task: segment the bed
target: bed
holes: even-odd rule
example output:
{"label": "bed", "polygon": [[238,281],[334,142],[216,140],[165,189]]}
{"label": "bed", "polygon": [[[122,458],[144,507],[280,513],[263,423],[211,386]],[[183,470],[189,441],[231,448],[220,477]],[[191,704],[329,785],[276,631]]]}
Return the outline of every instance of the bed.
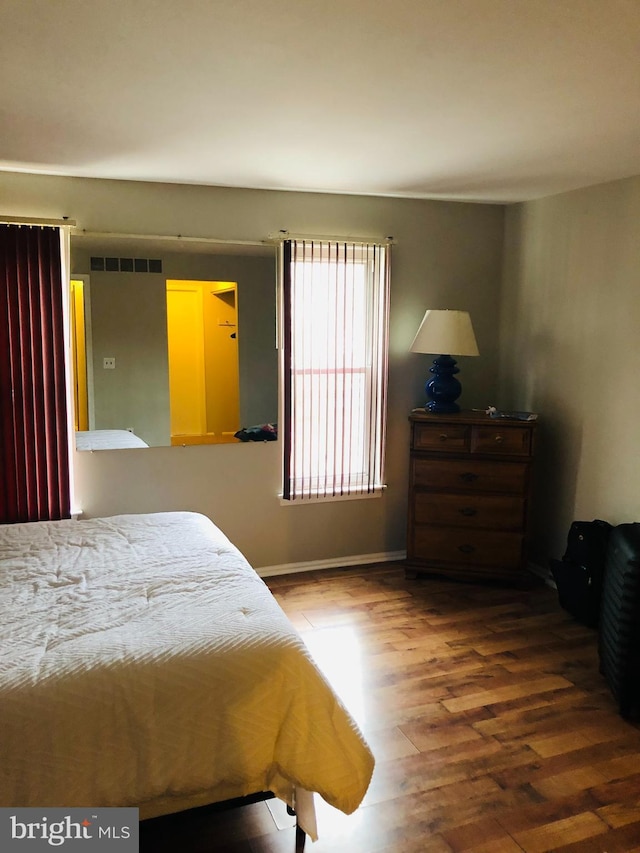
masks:
{"label": "bed", "polygon": [[0,806],[137,806],[143,819],[268,791],[296,808],[301,829],[316,838],[311,791],[345,813],[352,813],[364,798],[375,760],[355,723],[324,678],[271,593],[242,555],[211,521],[198,513],[174,512],[0,526]]}
{"label": "bed", "polygon": [[140,448],[149,446],[145,441],[134,433],[128,430],[110,429],[103,429],[99,430],[76,431],[75,435],[76,443],[76,450],[94,450]]}

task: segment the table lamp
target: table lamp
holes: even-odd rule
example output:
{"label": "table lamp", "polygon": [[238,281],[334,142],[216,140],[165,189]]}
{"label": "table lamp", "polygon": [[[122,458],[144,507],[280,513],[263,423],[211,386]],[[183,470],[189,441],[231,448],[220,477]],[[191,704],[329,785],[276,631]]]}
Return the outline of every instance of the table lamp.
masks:
{"label": "table lamp", "polygon": [[456,402],[462,391],[461,382],[454,376],[459,372],[456,361],[452,356],[478,356],[479,352],[470,317],[468,312],[455,310],[437,310],[427,309],[420,326],[410,348],[412,352],[436,354],[441,353],[434,360],[430,372],[434,376],[427,381],[425,388],[428,399],[424,409],[434,413],[452,413],[461,410]]}

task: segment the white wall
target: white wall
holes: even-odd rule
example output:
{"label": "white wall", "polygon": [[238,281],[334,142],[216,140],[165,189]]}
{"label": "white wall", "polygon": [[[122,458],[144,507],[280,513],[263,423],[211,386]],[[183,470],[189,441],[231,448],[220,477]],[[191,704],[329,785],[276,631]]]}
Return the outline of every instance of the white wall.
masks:
{"label": "white wall", "polygon": [[616,524],[640,519],[640,176],[510,207],[507,211],[501,341],[502,353],[501,396],[510,406],[537,411],[541,416],[536,476],[534,543],[540,563],[563,554],[570,521],[602,518]]}
{"label": "white wall", "polygon": [[280,485],[280,443],[134,450],[76,454],[76,488],[79,502],[87,516],[179,509],[199,510],[212,518],[258,567],[399,551],[405,548],[409,410],[424,403],[423,387],[432,357],[408,353],[408,348],[426,307],[470,310],[482,356],[460,361],[464,407],[497,405],[498,333],[504,210],[501,206],[341,195],[293,193],[108,181],[0,173],[0,213],[18,216],[71,217],[86,231],[213,237],[232,241],[261,240],[283,228],[295,233],[349,236],[393,236],[390,336],[389,411],[387,453],[387,491],[381,498],[299,506],[282,506],[277,496]]}
{"label": "white wall", "polygon": [[[94,272],[90,275],[90,313],[87,317],[91,328],[94,429],[131,429],[149,445],[171,445],[167,340],[166,285],[164,275],[126,273]],[[115,357],[116,370],[103,370],[103,357]],[[89,274],[88,257],[86,266],[72,264],[72,274]]]}

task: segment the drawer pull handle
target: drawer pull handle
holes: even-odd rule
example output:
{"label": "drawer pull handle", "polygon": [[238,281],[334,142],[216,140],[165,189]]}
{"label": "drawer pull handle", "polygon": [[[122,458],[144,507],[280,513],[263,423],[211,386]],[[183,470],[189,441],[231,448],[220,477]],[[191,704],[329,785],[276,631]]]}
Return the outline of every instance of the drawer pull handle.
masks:
{"label": "drawer pull handle", "polygon": [[445,442],[448,438],[448,435],[446,434],[440,434],[440,436],[439,437],[441,442]]}
{"label": "drawer pull handle", "polygon": [[463,516],[470,517],[477,515],[477,509],[473,507],[462,507],[459,511]]}
{"label": "drawer pull handle", "polygon": [[474,552],[475,551],[475,547],[471,545],[467,544],[466,544],[458,546],[458,550],[465,554],[470,554]]}
{"label": "drawer pull handle", "polygon": [[472,472],[465,472],[460,474],[460,478],[465,482],[473,482],[478,479],[478,475]]}
{"label": "drawer pull handle", "polygon": [[496,443],[501,443],[503,440],[503,436],[499,434],[497,435],[496,435],[494,439]]}

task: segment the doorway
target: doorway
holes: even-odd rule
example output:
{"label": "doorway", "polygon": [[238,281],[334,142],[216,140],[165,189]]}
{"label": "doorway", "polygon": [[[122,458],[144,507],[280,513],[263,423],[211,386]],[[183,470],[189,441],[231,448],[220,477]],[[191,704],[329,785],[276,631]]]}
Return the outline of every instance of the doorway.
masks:
{"label": "doorway", "polygon": [[69,305],[70,337],[74,411],[74,427],[76,431],[89,430],[89,396],[91,371],[87,354],[90,350],[90,338],[88,334],[88,320],[86,306],[88,299],[88,280],[83,277],[75,277],[70,280]]}
{"label": "doorway", "polygon": [[171,438],[172,445],[228,442],[240,428],[237,299],[237,282],[166,280]]}

